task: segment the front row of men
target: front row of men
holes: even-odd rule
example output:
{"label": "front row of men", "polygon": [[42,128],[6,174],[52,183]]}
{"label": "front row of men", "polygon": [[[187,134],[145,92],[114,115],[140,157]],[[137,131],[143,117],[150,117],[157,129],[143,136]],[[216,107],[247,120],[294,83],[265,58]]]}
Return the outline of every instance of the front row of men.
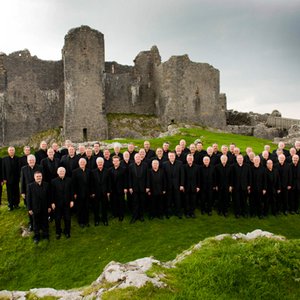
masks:
{"label": "front row of men", "polygon": [[[32,154],[28,156],[28,165],[22,168],[21,183],[22,191],[33,227],[35,241],[38,242],[40,229],[44,238],[48,238],[48,215],[52,209],[55,213],[56,237],[61,238],[61,220],[64,219],[66,237],[70,237],[71,210],[73,206],[77,213],[78,221],[81,227],[89,226],[89,211],[91,207],[94,214],[94,221],[96,226],[102,221],[104,225],[108,226],[108,209],[110,205],[113,216],[123,221],[125,210],[125,198],[132,213],[131,223],[144,220],[145,209],[148,208],[151,219],[155,217],[166,218],[173,214],[182,219],[182,207],[187,218],[194,218],[196,206],[200,204],[201,213],[212,214],[212,207],[216,204],[218,213],[227,216],[230,200],[230,195],[232,195],[234,213],[237,218],[248,215],[248,197],[249,199],[249,215],[261,217],[268,215],[269,208],[274,216],[280,212],[284,214],[298,212],[299,206],[300,184],[300,168],[298,155],[294,155],[291,164],[285,163],[285,157],[282,153],[278,158],[278,164],[273,168],[273,160],[268,160],[265,168],[260,163],[260,157],[256,156],[251,167],[245,163],[242,155],[238,155],[236,164],[231,165],[227,163],[228,158],[225,154],[220,157],[221,164],[214,166],[210,163],[210,157],[204,156],[202,166],[195,164],[193,155],[188,153],[186,165],[176,159],[175,152],[168,152],[168,160],[160,166],[158,159],[153,159],[150,170],[142,161],[139,153],[135,154],[133,163],[127,166],[122,165],[119,156],[113,156],[112,162],[113,166],[109,169],[104,167],[104,158],[100,157],[96,159],[97,168],[90,170],[87,166],[87,161],[84,157],[79,159],[79,167],[72,171],[71,177],[66,176],[66,170],[63,166],[57,169],[58,176],[47,183],[42,179],[45,174],[42,168],[35,164],[35,158]],[[30,174],[26,174],[26,170],[30,171],[35,180],[30,183]],[[101,210],[101,219],[99,213]]]}

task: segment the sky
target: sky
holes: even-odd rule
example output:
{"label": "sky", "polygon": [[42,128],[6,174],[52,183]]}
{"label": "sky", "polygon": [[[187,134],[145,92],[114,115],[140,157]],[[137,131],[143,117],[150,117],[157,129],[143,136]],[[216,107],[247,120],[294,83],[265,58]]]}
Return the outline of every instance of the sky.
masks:
{"label": "sky", "polygon": [[41,59],[50,60],[60,60],[64,37],[71,28],[87,25],[102,32],[105,37],[105,61],[116,61],[122,64],[133,65],[133,60],[140,51],[147,50],[156,44],[164,62],[174,55],[188,54],[192,61],[209,63],[220,70],[220,91],[227,94],[227,108],[247,112],[270,113],[276,108],[285,117],[300,119],[300,0],[129,0],[0,0],[1,15],[0,20],[0,51],[9,54],[15,51],[26,49]]}

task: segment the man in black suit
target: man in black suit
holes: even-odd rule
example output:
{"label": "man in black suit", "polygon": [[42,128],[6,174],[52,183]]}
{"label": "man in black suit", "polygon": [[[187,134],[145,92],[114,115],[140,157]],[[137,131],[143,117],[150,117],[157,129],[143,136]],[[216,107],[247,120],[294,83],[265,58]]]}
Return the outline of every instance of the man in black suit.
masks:
{"label": "man in black suit", "polygon": [[87,147],[86,150],[86,154],[85,158],[87,162],[87,166],[86,167],[92,171],[93,170],[97,167],[96,162],[97,157],[93,155],[93,151],[91,147]]}
{"label": "man in black suit", "polygon": [[47,156],[47,145],[46,141],[42,141],[40,144],[40,146],[39,150],[35,152],[35,155],[37,164],[40,164],[42,159],[46,158]]}
{"label": "man in black suit", "polygon": [[133,143],[129,143],[127,149],[130,155],[130,160],[133,161],[134,161],[134,155],[138,152],[136,151],[135,150],[135,145]]}
{"label": "man in black suit", "polygon": [[176,216],[180,219],[182,218],[181,203],[181,197],[180,192],[183,192],[183,188],[181,185],[181,178],[183,175],[182,162],[175,159],[175,152],[169,152],[168,157],[168,161],[164,162],[163,167],[165,172],[166,180],[166,190],[167,202],[167,206],[165,210],[166,216],[168,219],[171,212],[172,206],[174,207],[174,212]]}
{"label": "man in black suit", "polygon": [[19,208],[20,199],[19,182],[20,176],[19,159],[15,154],[15,148],[13,147],[9,147],[8,150],[8,156],[4,157],[2,161],[2,171],[3,181],[6,185],[7,193],[8,207],[11,212],[14,208]]}
{"label": "man in black suit", "polygon": [[108,149],[104,149],[103,154],[104,162],[104,166],[105,168],[109,169],[114,166],[113,165],[113,164],[111,155],[109,150]]}
{"label": "man in black suit", "polygon": [[183,164],[183,175],[181,178],[181,186],[183,186],[184,190],[184,204],[185,216],[188,218],[193,217],[191,218],[195,218],[196,198],[197,194],[200,190],[200,167],[194,163],[194,158],[193,154],[187,154],[186,161],[187,159],[187,164]]}
{"label": "man in black suit", "polygon": [[266,163],[266,193],[265,202],[264,213],[265,217],[267,215],[269,211],[269,207],[271,207],[271,211],[274,216],[278,214],[279,210],[278,203],[278,195],[281,191],[280,190],[281,187],[279,173],[277,169],[273,167],[273,162],[270,158]]}
{"label": "man in black suit", "polygon": [[34,242],[38,243],[40,239],[40,232],[42,229],[42,234],[43,238],[48,240],[49,238],[48,214],[51,210],[50,192],[49,183],[43,182],[42,178],[42,174],[39,170],[34,173],[34,182],[30,183],[28,186],[26,198],[27,198],[27,203],[28,213],[32,216],[33,220],[34,238]]}
{"label": "man in black suit", "polygon": [[182,162],[184,165],[186,162],[186,154],[183,153],[182,148],[180,145],[176,145],[175,150],[176,156],[176,160],[178,160]]}
{"label": "man in black suit", "polygon": [[66,140],[65,142],[65,146],[60,150],[61,158],[64,156],[69,154],[68,149],[68,148],[73,145],[72,144],[71,140]]}
{"label": "man in black suit", "polygon": [[138,152],[134,157],[134,163],[129,166],[128,179],[128,188],[129,192],[133,197],[133,210],[131,222],[132,223],[139,219],[143,222],[144,218],[145,198],[146,194],[149,190],[146,191],[147,181],[147,172],[148,168],[147,164],[142,162],[141,157]]}
{"label": "man in black suit", "polygon": [[72,177],[72,171],[78,168],[78,163],[79,159],[77,155],[76,157],[75,147],[72,145],[68,147],[68,154],[62,156],[60,163],[60,166],[64,167],[66,170],[66,176],[68,177]]}
{"label": "man in black suit", "polygon": [[21,170],[23,166],[27,165],[27,158],[28,156],[31,152],[30,146],[25,146],[24,145],[23,150],[24,155],[19,158],[19,160],[20,170]]}
{"label": "man in black suit", "polygon": [[110,196],[111,206],[113,217],[118,217],[119,221],[123,221],[124,217],[125,207],[125,202],[124,195],[127,195],[127,176],[126,178],[127,173],[126,168],[120,166],[120,160],[119,156],[114,156],[112,160],[113,166],[113,167],[109,169],[109,178],[111,186],[111,194]]}
{"label": "man in black suit", "polygon": [[280,154],[279,156],[278,154],[278,162],[275,167],[277,168],[279,174],[281,187],[280,188],[281,192],[278,195],[278,204],[280,208],[284,215],[288,215],[289,206],[288,208],[289,198],[289,193],[291,189],[292,185],[292,172],[290,166],[290,165],[285,162],[286,158],[284,154]]}
{"label": "man in black suit", "polygon": [[119,151],[121,151],[121,148],[119,143],[115,143],[114,146],[114,151],[111,155],[111,157],[115,156],[119,156],[121,161],[123,158],[123,154]]}
{"label": "man in black suit", "polygon": [[231,174],[230,181],[230,190],[232,193],[234,207],[234,211],[236,218],[239,218],[241,215],[245,217],[247,216],[247,198],[250,191],[251,185],[251,171],[249,165],[245,164],[243,156],[240,154],[235,157],[237,162],[231,166],[230,176]]}
{"label": "man in black suit", "polygon": [[163,155],[163,149],[161,148],[157,148],[156,151],[156,156],[151,159],[149,163],[149,167],[150,169],[152,165],[151,164],[153,160],[158,160],[159,164],[160,169],[161,168],[163,167],[163,163],[169,159],[166,159]]}
{"label": "man in black suit", "polygon": [[92,207],[93,207],[95,227],[99,225],[100,219],[99,212],[101,206],[101,216],[104,226],[108,226],[108,199],[110,196],[111,187],[110,186],[109,174],[109,170],[104,167],[104,160],[102,157],[98,157],[96,161],[97,167],[96,169],[92,170],[91,183]]}
{"label": "man in black suit", "polygon": [[53,142],[51,148],[53,149],[54,153],[54,158],[58,159],[60,162],[60,160],[62,156],[60,150],[59,152],[59,147],[57,143],[55,142]]}
{"label": "man in black suit", "polygon": [[150,142],[148,141],[144,141],[144,145],[145,153],[146,153],[145,157],[149,162],[154,156],[155,158],[155,151],[150,148]]}
{"label": "man in black suit", "polygon": [[251,217],[256,216],[260,218],[264,217],[263,216],[264,209],[265,203],[265,196],[267,187],[266,176],[266,172],[265,167],[261,166],[260,161],[260,157],[256,155],[253,159],[253,165],[251,168],[251,186],[249,198],[249,209],[250,215]]}
{"label": "man in black suit", "polygon": [[201,199],[200,206],[201,212],[202,214],[206,213],[210,216],[212,215],[213,197],[214,185],[215,181],[214,177],[215,175],[214,170],[214,166],[211,164],[209,156],[205,156],[203,159],[203,164],[200,168],[200,181]]}
{"label": "man in black suit", "polygon": [[169,157],[168,159],[168,153],[170,152],[169,147],[170,146],[169,142],[164,142],[162,148],[163,150],[163,154],[164,160],[168,161]]}
{"label": "man in black suit", "polygon": [[273,151],[273,156],[279,156],[275,154],[277,154],[277,150],[281,151],[280,152],[282,151],[282,155],[283,153],[287,159],[288,156],[290,156],[290,154],[288,150],[286,149],[285,148],[285,143],[281,141],[278,144],[278,148],[274,150]]}
{"label": "man in black suit", "polygon": [[292,214],[295,213],[299,214],[299,208],[300,188],[300,168],[299,157],[297,154],[292,156],[292,163],[290,164],[292,176],[292,187],[290,193],[290,211]]}
{"label": "man in black suit", "polygon": [[[36,164],[36,159],[34,155],[30,154],[27,157],[27,161],[28,161],[27,165],[23,166],[21,170],[21,193],[23,200],[24,198],[24,203],[26,206],[28,205],[26,196],[27,194],[27,189],[29,184],[33,182],[34,182],[34,175],[36,171],[38,171],[42,173],[42,168],[40,165]],[[33,230],[33,219],[31,215],[29,213],[29,230]]]}
{"label": "man in black suit", "polygon": [[203,143],[200,141],[199,140],[196,144],[196,151],[194,157],[194,162],[199,165],[202,165],[203,164],[203,160],[204,156],[207,156],[207,152],[203,149]]}
{"label": "man in black suit", "polygon": [[59,167],[57,171],[58,177],[52,179],[51,184],[51,206],[55,214],[56,239],[60,239],[62,231],[61,224],[61,220],[64,219],[64,227],[65,225],[64,231],[66,238],[70,238],[71,220],[71,211],[70,211],[74,204],[73,198],[72,185],[72,179],[66,176],[66,171],[64,167]]}
{"label": "man in black suit", "polygon": [[157,217],[161,219],[163,218],[163,206],[164,208],[163,202],[165,198],[163,196],[165,195],[166,191],[166,187],[164,170],[163,169],[159,167],[159,161],[154,159],[153,161],[152,159],[152,167],[148,171],[147,184],[147,188],[148,194],[150,197],[150,219]]}
{"label": "man in black suit", "polygon": [[219,215],[220,214],[222,214],[226,217],[228,214],[229,203],[230,197],[229,193],[230,179],[230,163],[228,163],[228,156],[223,154],[220,158],[221,163],[215,166],[215,185],[218,196],[217,195],[218,201],[217,206]]}
{"label": "man in black suit", "polygon": [[94,153],[92,154],[96,157],[94,158],[103,157],[103,152],[104,151],[100,150],[100,144],[101,143],[97,142],[95,143],[94,144],[94,148],[93,146]]}
{"label": "man in black suit", "polygon": [[79,158],[79,168],[73,170],[72,175],[72,188],[77,208],[77,212],[78,222],[81,228],[85,227],[85,226],[89,227],[89,209],[90,187],[90,170],[86,168],[86,162],[85,158]]}
{"label": "man in black suit", "polygon": [[60,160],[59,159],[54,157],[54,150],[51,148],[50,147],[47,151],[47,158],[45,158],[41,160],[41,164],[43,171],[43,180],[46,182],[51,183],[52,179],[56,178],[57,176],[57,170],[59,166],[60,162]]}

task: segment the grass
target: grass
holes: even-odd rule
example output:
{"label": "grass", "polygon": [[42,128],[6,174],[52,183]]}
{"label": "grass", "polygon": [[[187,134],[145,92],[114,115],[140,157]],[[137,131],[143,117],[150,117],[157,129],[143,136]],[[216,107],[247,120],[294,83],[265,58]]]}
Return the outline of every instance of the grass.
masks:
{"label": "grass", "polygon": [[[110,219],[108,227],[100,226],[81,229],[77,224],[76,219],[72,218],[71,239],[66,240],[63,236],[61,240],[55,240],[54,224],[50,224],[50,242],[42,241],[36,247],[31,238],[22,238],[20,232],[21,225],[27,225],[28,220],[25,208],[7,212],[5,194],[3,204],[0,208],[0,289],[17,290],[27,290],[40,287],[50,287],[58,289],[67,289],[87,286],[99,276],[106,264],[113,260],[122,262],[126,262],[146,256],[153,256],[159,260],[166,261],[173,259],[179,253],[207,237],[225,233],[248,232],[258,228],[283,235],[290,239],[300,239],[300,219],[299,215],[282,216],[276,217],[271,216],[263,220],[255,219],[235,219],[232,215],[226,219],[215,214],[211,217],[200,215],[197,210],[197,219],[184,219],[180,220],[174,217],[169,220],[147,220],[143,223],[129,224],[130,216],[126,216],[123,222]],[[170,148],[173,149],[180,139],[185,138],[188,144],[200,138],[206,147],[216,142],[220,145],[234,142],[244,151],[247,146],[252,146],[255,153],[260,153],[266,143],[270,144],[270,141],[256,138],[217,132],[212,132],[202,129],[190,128],[181,130],[180,134],[170,137],[150,140],[153,149],[159,146],[166,140],[170,142]],[[142,146],[144,140],[130,140],[140,147]],[[168,290],[160,292],[158,299],[165,299],[164,293],[169,294]],[[156,294],[152,287],[147,286],[149,295]],[[3,148],[0,153],[1,156],[5,155],[7,149]],[[17,148],[17,153],[21,154],[21,148]],[[128,142],[129,140],[123,140],[120,142]]]}
{"label": "grass", "polygon": [[227,238],[220,242],[213,240],[206,241],[201,249],[196,251],[180,263],[173,269],[155,266],[155,271],[166,275],[163,281],[167,282],[167,288],[163,289],[153,287],[150,283],[140,289],[133,288],[114,290],[104,294],[103,299],[177,299],[282,299],[299,299],[300,291],[300,240],[279,241],[271,240],[264,238],[251,241],[238,241]]}

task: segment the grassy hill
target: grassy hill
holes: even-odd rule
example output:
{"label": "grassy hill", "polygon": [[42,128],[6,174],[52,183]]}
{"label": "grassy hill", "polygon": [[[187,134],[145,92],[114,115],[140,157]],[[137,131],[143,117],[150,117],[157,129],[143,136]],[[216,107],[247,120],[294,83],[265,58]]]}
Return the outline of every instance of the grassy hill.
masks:
{"label": "grassy hill", "polygon": [[[271,216],[265,219],[235,219],[232,214],[227,218],[220,217],[214,213],[212,217],[203,216],[197,211],[197,219],[180,219],[173,217],[168,220],[147,220],[143,223],[129,224],[130,216],[126,216],[123,222],[111,219],[108,226],[91,227],[82,229],[78,226],[75,218],[72,219],[71,239],[55,240],[54,223],[50,225],[50,242],[42,241],[38,246],[34,245],[31,238],[22,238],[20,232],[21,225],[27,225],[27,217],[25,207],[8,213],[4,196],[4,202],[0,209],[0,290],[4,289],[13,290],[27,290],[34,287],[51,287],[59,289],[66,289],[84,286],[89,284],[97,278],[106,264],[112,260],[125,262],[146,256],[153,256],[162,261],[170,260],[189,246],[207,237],[223,233],[248,232],[258,228],[282,235],[292,239],[300,239],[300,219],[299,215],[280,216],[276,217]],[[216,142],[220,145],[234,142],[244,151],[247,146],[251,146],[256,153],[261,153],[264,144],[271,142],[269,141],[255,138],[217,132],[211,132],[200,129],[182,129],[180,134],[171,137],[151,140],[152,147],[162,146],[163,141],[169,140],[172,149],[181,138],[185,138],[188,144],[200,137],[206,147]],[[143,140],[131,140],[138,146],[142,145]],[[246,254],[236,252],[241,258]],[[6,151],[2,148],[1,156]],[[185,299],[184,295],[177,299]],[[217,276],[214,280],[218,280]]]}

